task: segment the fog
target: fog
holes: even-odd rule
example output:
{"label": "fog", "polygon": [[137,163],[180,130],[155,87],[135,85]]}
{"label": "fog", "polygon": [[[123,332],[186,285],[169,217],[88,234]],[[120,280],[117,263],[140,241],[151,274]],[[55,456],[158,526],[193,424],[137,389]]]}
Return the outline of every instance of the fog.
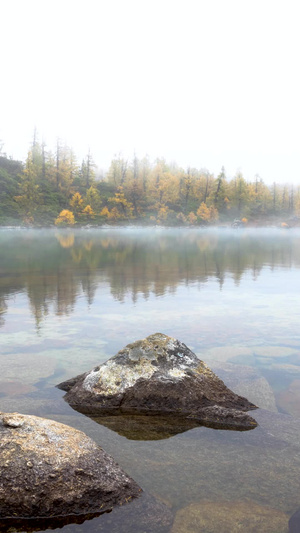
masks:
{"label": "fog", "polygon": [[0,37],[2,72],[6,74],[0,90],[1,102],[0,139],[4,140],[6,153],[16,158],[25,159],[35,125],[48,146],[53,146],[57,137],[67,141],[77,153],[85,155],[89,147],[98,166],[106,170],[114,153],[122,152],[125,157],[132,157],[134,150],[139,158],[148,153],[151,158],[163,156],[168,160],[176,160],[179,165],[206,168],[217,175],[223,164],[230,177],[240,168],[247,180],[259,174],[266,183],[299,182],[299,78],[297,70],[299,44],[298,19],[298,3],[292,0],[283,3],[269,0],[247,3],[234,0],[210,2],[191,0],[141,2],[136,0],[88,1],[59,1],[17,0],[3,3],[1,11],[3,26]]}

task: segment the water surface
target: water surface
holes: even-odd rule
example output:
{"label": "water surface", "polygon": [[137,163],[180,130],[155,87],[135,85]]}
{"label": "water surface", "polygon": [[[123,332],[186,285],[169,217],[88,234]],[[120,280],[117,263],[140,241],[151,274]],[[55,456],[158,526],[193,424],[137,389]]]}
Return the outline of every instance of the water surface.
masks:
{"label": "water surface", "polygon": [[[217,531],[220,524],[209,524],[204,517],[213,510],[218,521],[218,509],[239,521],[245,502],[252,515],[263,522],[244,525],[244,531],[264,531],[263,516],[272,517],[272,533],[288,531],[288,519],[300,506],[299,484],[300,472],[300,336],[299,332],[300,246],[300,230],[161,229],[114,228],[94,230],[0,230],[0,409],[44,416],[69,424],[90,434],[145,490],[167,505],[176,515],[173,531]],[[62,400],[62,393],[54,385],[103,362],[128,343],[159,331],[176,337],[186,344],[215,370],[233,390],[255,402],[261,409],[252,413],[261,425],[253,431],[245,433],[215,430],[202,427],[190,428],[182,432],[171,431],[169,438],[141,440],[134,431],[117,432],[108,422],[105,426],[74,411]],[[62,532],[100,531],[100,517],[80,525],[66,525]],[[119,511],[110,513],[106,532],[114,531]]]}

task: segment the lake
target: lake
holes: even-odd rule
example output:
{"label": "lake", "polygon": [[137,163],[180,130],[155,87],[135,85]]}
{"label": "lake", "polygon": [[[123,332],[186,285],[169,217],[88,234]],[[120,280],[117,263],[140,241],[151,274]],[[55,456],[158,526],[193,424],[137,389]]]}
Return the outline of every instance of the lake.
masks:
{"label": "lake", "polygon": [[[299,479],[300,475],[300,229],[268,229],[130,228],[73,229],[72,230],[0,229],[0,410],[47,417],[82,430],[102,446],[144,490],[166,506],[175,516],[171,532],[221,532],[249,531],[283,533],[288,531],[288,520],[300,507]],[[190,428],[186,431],[167,428],[160,434],[150,428],[118,427],[108,418],[106,426],[76,412],[63,400],[63,393],[55,385],[102,363],[127,344],[157,332],[179,338],[216,372],[228,386],[261,407],[250,414],[259,422],[258,428],[247,432],[223,431],[205,427]],[[66,524],[60,531],[67,533],[96,532],[143,532],[152,530],[139,526],[137,506],[134,502],[110,513],[80,524]]]}

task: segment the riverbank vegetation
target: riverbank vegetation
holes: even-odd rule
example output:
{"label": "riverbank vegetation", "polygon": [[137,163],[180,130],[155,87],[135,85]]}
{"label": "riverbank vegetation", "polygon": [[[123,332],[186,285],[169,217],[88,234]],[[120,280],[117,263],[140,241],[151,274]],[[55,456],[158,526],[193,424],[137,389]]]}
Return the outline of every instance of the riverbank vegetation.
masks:
{"label": "riverbank vegetation", "polygon": [[223,167],[217,177],[205,169],[181,168],[175,163],[169,164],[161,157],[152,162],[146,157],[139,159],[134,155],[130,162],[120,155],[114,157],[107,172],[103,175],[98,172],[90,151],[80,164],[71,148],[58,141],[54,151],[48,150],[44,143],[39,143],[35,134],[25,162],[13,160],[0,151],[0,225],[56,226],[94,225],[126,223],[180,225],[205,225],[217,223],[230,223],[236,218],[251,223],[272,223],[276,218],[284,224],[296,224],[300,213],[300,186],[274,183],[268,187],[258,175],[248,182],[240,171],[229,180]]}

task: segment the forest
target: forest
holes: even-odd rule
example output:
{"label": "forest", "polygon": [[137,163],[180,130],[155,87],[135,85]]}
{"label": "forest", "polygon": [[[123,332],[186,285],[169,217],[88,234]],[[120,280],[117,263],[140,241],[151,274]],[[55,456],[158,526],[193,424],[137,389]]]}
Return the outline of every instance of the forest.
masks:
{"label": "forest", "polygon": [[273,224],[275,220],[283,226],[298,225],[300,213],[300,186],[274,183],[269,187],[257,174],[250,182],[239,172],[229,179],[223,166],[217,176],[204,169],[189,168],[184,169],[173,162],[168,164],[162,157],[151,162],[147,156],[141,159],[134,154],[130,161],[119,154],[115,155],[107,172],[103,175],[98,171],[90,151],[80,164],[72,149],[58,140],[53,151],[47,149],[45,143],[39,143],[36,131],[25,161],[18,161],[6,156],[0,142],[0,225],[19,225],[33,227],[117,224],[203,225],[232,223],[236,218],[246,224]]}

